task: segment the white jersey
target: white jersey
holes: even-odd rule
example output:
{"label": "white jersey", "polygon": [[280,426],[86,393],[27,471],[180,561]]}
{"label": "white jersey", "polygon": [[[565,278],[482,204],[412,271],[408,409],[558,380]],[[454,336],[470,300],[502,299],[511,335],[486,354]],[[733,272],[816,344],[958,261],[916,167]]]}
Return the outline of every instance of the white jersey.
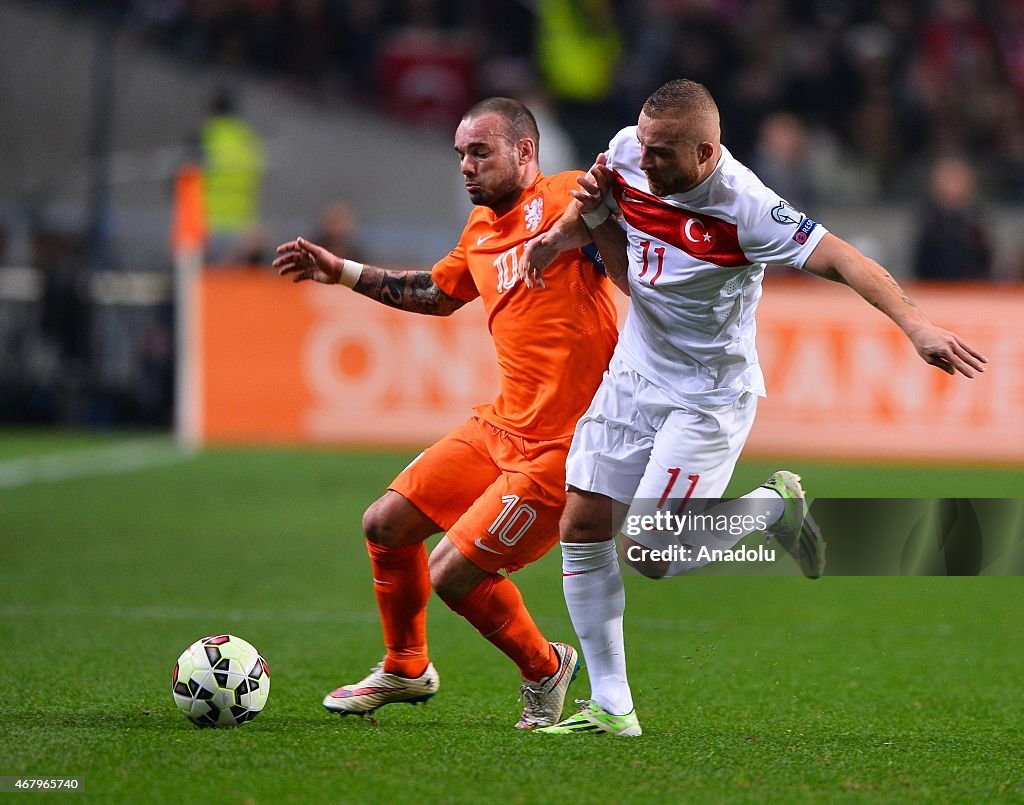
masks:
{"label": "white jersey", "polygon": [[613,190],[628,238],[630,310],[615,352],[629,367],[683,403],[713,406],[729,404],[748,391],[763,397],[766,391],[755,348],[755,313],[766,263],[801,267],[827,230],[791,207],[724,149],[715,171],[698,186],[686,192],[665,197],[651,195],[645,174],[639,169],[640,151],[635,125],[621,130],[610,142],[607,158],[616,178]]}

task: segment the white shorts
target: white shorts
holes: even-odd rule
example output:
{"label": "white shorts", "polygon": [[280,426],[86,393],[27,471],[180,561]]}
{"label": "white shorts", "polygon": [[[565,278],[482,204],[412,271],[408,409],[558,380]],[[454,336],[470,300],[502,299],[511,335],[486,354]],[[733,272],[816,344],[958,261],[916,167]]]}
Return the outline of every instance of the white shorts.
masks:
{"label": "white shorts", "polygon": [[688,406],[670,398],[660,387],[652,384],[614,357],[588,410],[578,422],[567,459],[566,486],[601,494],[628,505],[635,499],[722,498],[753,423],[758,396],[746,391],[735,403],[714,407]]}

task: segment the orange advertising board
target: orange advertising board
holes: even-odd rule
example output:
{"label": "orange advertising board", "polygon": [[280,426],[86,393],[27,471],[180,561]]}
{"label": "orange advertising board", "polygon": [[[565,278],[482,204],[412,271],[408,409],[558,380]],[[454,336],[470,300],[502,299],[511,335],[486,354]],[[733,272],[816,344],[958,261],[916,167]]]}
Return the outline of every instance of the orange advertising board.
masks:
{"label": "orange advertising board", "polygon": [[973,379],[949,375],[924,363],[898,328],[848,288],[808,278],[806,282],[768,284],[758,312],[758,348],[769,396],[761,403],[748,445],[748,453],[846,457],[1024,462],[1024,288],[911,286],[908,293],[934,323],[954,331],[989,358],[987,372]]}
{"label": "orange advertising board", "polygon": [[[294,443],[423,446],[464,420],[473,406],[493,399],[499,386],[495,358],[481,304],[469,304],[449,318],[421,316],[387,308],[339,287],[290,283],[274,275],[250,270],[205,271],[200,278],[198,330],[194,335],[198,381],[192,395],[200,441],[208,443]],[[990,370],[975,380],[949,376],[923,363],[897,328],[848,289],[816,280],[785,282],[768,280],[759,312],[758,345],[770,396],[761,403],[747,454],[1024,462],[1024,288],[915,287],[911,294],[934,321],[956,331],[990,357]]]}
{"label": "orange advertising board", "polygon": [[272,274],[223,270],[202,275],[200,342],[201,441],[211,442],[271,442],[413,446],[427,444],[464,420],[473,405],[488,401],[496,395],[499,383],[495,355],[481,304],[468,305],[450,318],[422,316],[392,309],[359,296],[342,287],[291,283]]}

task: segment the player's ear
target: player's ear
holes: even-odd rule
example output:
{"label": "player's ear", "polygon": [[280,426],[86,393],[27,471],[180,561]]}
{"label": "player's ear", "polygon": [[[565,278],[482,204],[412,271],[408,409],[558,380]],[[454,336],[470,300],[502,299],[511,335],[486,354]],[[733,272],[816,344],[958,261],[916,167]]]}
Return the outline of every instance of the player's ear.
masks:
{"label": "player's ear", "polygon": [[710,142],[703,142],[698,146],[699,163],[704,163],[713,158],[715,150],[714,144]]}
{"label": "player's ear", "polygon": [[519,159],[521,164],[528,164],[537,158],[537,150],[536,143],[531,138],[521,138],[518,143],[518,151]]}

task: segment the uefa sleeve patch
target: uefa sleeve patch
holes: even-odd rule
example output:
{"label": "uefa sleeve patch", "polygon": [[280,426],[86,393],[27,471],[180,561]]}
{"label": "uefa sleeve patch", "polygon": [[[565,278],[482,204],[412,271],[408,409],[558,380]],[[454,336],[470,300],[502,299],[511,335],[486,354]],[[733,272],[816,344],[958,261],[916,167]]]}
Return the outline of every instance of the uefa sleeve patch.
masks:
{"label": "uefa sleeve patch", "polygon": [[799,244],[804,244],[810,235],[817,226],[817,222],[812,219],[805,216],[791,239]]}

